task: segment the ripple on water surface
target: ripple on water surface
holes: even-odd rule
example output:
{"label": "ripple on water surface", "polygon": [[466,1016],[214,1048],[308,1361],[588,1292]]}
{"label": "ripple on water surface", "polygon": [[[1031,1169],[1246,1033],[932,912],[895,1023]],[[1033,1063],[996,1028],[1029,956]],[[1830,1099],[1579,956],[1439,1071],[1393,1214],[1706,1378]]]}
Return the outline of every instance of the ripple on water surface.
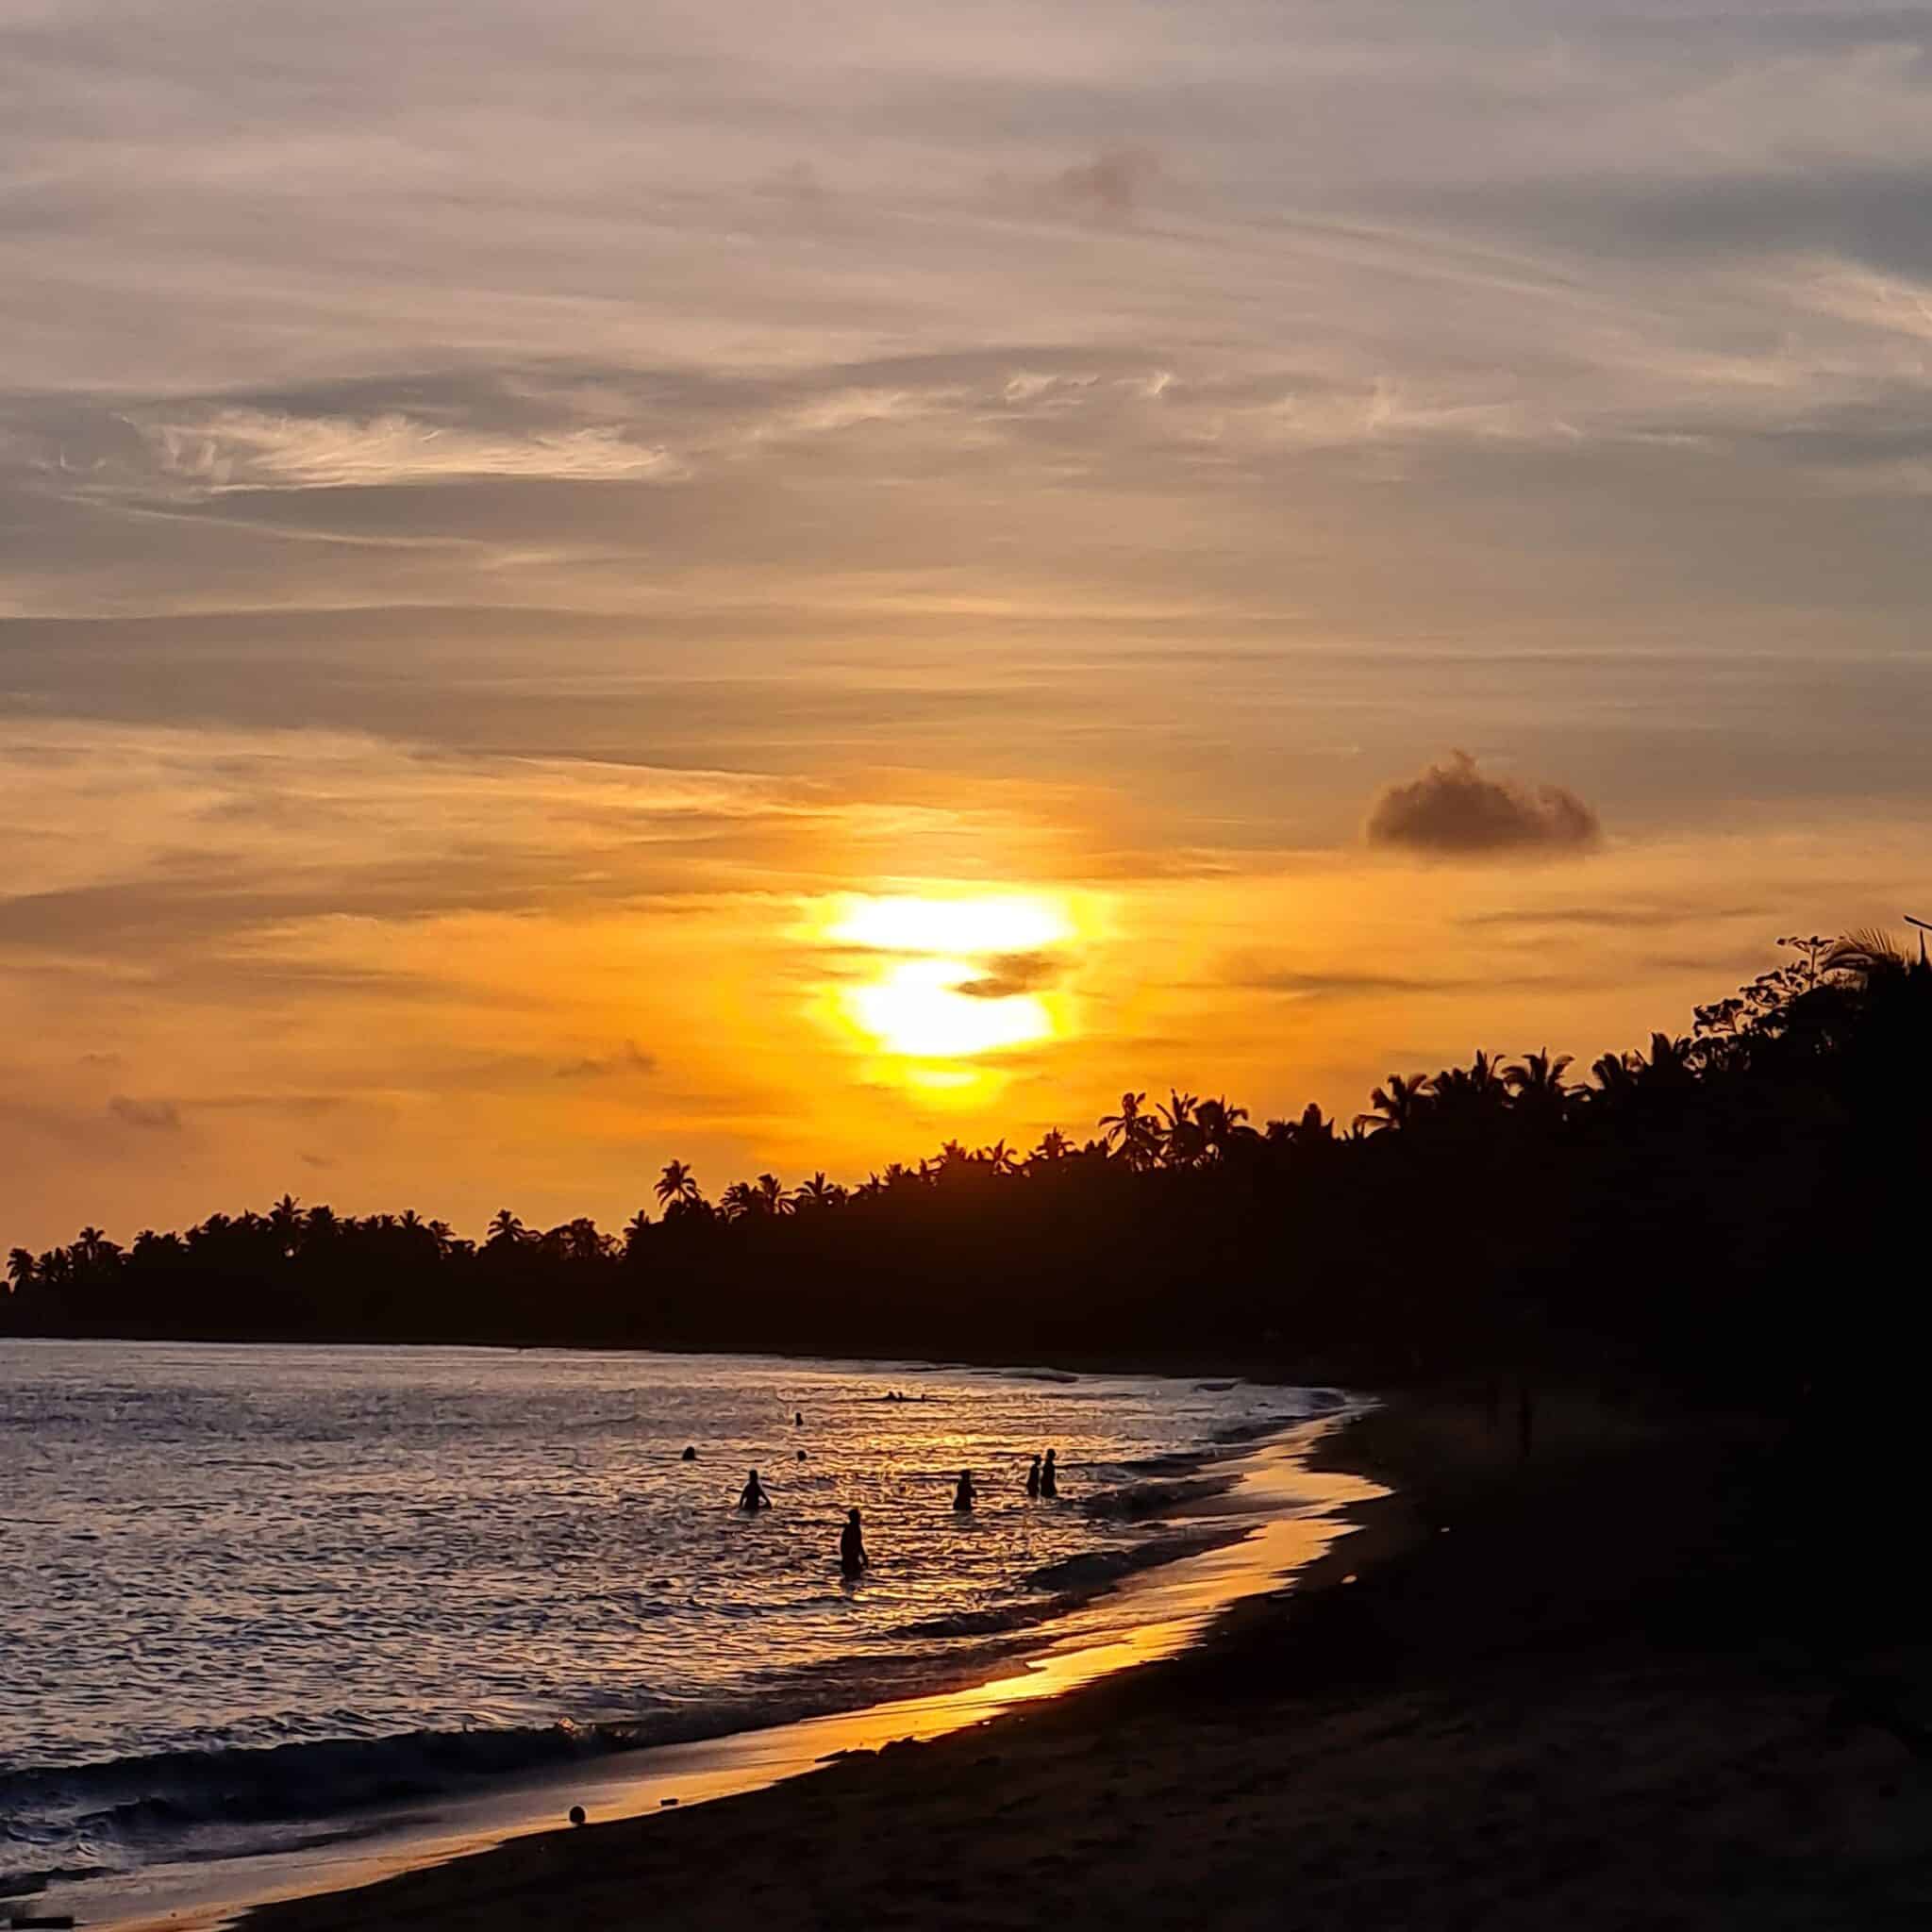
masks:
{"label": "ripple on water surface", "polygon": [[[1244,1385],[758,1359],[530,1352],[25,1343],[0,1348],[0,1454],[9,1476],[0,1522],[0,1605],[9,1694],[0,1701],[0,1888],[57,1871],[122,1869],[158,1857],[225,1856],[356,1804],[390,1803],[465,1778],[658,1737],[685,1736],[908,1691],[1051,1616],[1059,1591],[1094,1586],[1162,1556],[1163,1516],[1191,1490],[1192,1458],[1324,1407],[1320,1395]],[[857,1505],[876,1566],[857,1589],[837,1572],[838,1528]],[[1058,1449],[1062,1500],[1030,1502],[1023,1485],[1031,1455]],[[730,1506],[754,1465],[777,1507],[751,1519]],[[975,1470],[980,1506],[966,1517],[948,1507],[959,1469]]]}

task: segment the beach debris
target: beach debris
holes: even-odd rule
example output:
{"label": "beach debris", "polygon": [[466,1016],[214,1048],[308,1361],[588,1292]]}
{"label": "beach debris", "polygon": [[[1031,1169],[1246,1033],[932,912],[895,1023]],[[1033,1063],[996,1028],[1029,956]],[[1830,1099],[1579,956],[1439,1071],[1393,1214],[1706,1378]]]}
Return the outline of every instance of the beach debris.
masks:
{"label": "beach debris", "polygon": [[568,1815],[570,1824],[574,1826],[583,1826],[587,1821],[587,1814],[582,1805],[574,1805],[570,1809]]}
{"label": "beach debris", "polygon": [[675,1796],[670,1796],[660,1799],[660,1808],[667,1808],[678,1807],[680,1800]]}

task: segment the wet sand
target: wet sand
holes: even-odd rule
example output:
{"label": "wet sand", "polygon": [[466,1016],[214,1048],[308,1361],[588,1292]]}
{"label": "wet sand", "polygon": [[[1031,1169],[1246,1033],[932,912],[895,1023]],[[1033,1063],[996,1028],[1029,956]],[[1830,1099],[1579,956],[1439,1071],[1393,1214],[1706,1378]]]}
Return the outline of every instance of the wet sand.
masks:
{"label": "wet sand", "polygon": [[564,1830],[363,1889],[270,1907],[250,1920],[251,1932],[329,1932],[378,1924],[427,1932],[621,1924],[690,1927],[1149,1925],[1337,1927],[1923,1926],[1932,1915],[1932,1783],[1924,1600],[1904,1587],[1905,1566],[1873,1562],[1873,1522],[1807,1449],[1761,1424],[1640,1420],[1544,1402],[1527,1460],[1509,1413],[1439,1400],[1395,1404],[1331,1438],[1325,1455],[1396,1488],[1291,1593],[1251,1602],[1193,1651],[928,1743],[890,1745],[774,1788],[668,1814]]}

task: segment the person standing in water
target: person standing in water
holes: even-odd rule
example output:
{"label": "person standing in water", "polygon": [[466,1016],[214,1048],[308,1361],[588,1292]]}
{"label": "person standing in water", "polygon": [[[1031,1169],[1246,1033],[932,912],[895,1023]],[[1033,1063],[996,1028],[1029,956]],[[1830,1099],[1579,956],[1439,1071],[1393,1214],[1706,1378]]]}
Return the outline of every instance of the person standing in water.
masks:
{"label": "person standing in water", "polygon": [[1032,1458],[1025,1484],[1026,1492],[1029,1498],[1039,1498],[1041,1492],[1042,1476],[1041,1470],[1041,1457],[1036,1453]]}
{"label": "person standing in water", "polygon": [[960,1512],[971,1512],[976,1501],[976,1492],[970,1470],[961,1470],[953,1503],[954,1510]]}
{"label": "person standing in water", "polygon": [[748,1480],[741,1493],[737,1506],[739,1509],[747,1513],[755,1513],[760,1509],[772,1507],[769,1496],[762,1487],[758,1472],[755,1468],[750,1471]]}
{"label": "person standing in water", "polygon": [[841,1535],[840,1555],[841,1571],[848,1577],[857,1577],[870,1566],[862,1540],[860,1511],[853,1507]]}
{"label": "person standing in water", "polygon": [[1041,1478],[1041,1495],[1049,1499],[1057,1498],[1057,1451],[1050,1446],[1045,1453]]}

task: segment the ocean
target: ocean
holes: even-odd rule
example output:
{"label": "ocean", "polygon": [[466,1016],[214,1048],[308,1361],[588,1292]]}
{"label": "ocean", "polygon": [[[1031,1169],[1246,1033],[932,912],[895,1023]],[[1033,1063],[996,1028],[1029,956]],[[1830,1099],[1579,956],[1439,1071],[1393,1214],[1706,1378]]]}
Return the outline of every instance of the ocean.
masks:
{"label": "ocean", "polygon": [[[391,1810],[554,1767],[938,1691],[1049,1645],[1071,1618],[1127,1577],[1247,1533],[1244,1519],[1208,1507],[1242,1445],[1341,1406],[1338,1391],[1162,1378],[769,1358],[525,1351],[27,1341],[0,1345],[0,1893],[118,1891],[147,1870],[255,1858],[360,1828]],[[838,1532],[849,1507],[861,1509],[873,1569],[855,1585],[838,1570]],[[1049,1445],[1058,1451],[1060,1498],[1028,1499],[1027,1462]],[[732,1505],[755,1466],[775,1507],[748,1518]],[[959,1470],[974,1470],[980,1503],[969,1516],[950,1507]]]}

